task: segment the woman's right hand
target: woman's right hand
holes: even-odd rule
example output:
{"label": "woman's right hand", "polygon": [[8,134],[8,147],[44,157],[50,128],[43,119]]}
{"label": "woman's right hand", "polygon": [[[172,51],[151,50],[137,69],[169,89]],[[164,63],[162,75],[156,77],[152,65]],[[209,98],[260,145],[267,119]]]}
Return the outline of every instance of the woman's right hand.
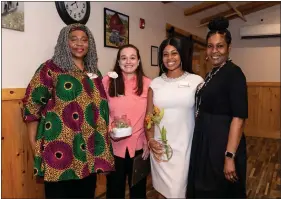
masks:
{"label": "woman's right hand", "polygon": [[157,162],[161,162],[162,161],[161,159],[161,155],[162,155],[164,151],[163,150],[163,146],[153,138],[151,138],[148,143],[148,145],[151,150],[153,154],[154,158]]}

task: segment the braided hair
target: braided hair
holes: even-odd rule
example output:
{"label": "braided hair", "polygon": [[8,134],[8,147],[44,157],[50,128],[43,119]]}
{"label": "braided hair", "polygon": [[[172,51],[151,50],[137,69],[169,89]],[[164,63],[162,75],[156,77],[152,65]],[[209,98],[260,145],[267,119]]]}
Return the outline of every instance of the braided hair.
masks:
{"label": "braided hair", "polygon": [[210,30],[207,35],[206,40],[207,42],[209,38],[210,37],[214,34],[218,33],[219,34],[224,35],[225,39],[226,42],[228,46],[231,44],[231,40],[232,40],[231,34],[228,30],[227,28],[229,27],[229,20],[224,17],[218,17],[211,20],[208,25],[209,30]]}
{"label": "braided hair", "polygon": [[97,73],[97,61],[98,61],[95,42],[94,38],[90,30],[85,25],[81,24],[72,24],[63,28],[60,32],[52,59],[55,64],[62,69],[68,71],[72,70],[76,67],[72,58],[72,54],[68,44],[69,35],[72,31],[76,30],[80,30],[84,31],[87,35],[88,36],[89,48],[87,53],[84,58],[84,62],[85,68],[88,72],[95,73]]}

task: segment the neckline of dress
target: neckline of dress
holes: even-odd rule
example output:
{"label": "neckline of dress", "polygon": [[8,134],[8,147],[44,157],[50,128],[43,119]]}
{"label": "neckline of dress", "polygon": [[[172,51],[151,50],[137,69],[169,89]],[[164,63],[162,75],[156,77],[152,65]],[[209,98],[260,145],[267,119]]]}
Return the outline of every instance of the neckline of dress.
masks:
{"label": "neckline of dress", "polygon": [[184,72],[182,75],[176,78],[172,78],[166,77],[168,76],[164,73],[160,76],[162,77],[164,81],[171,82],[176,82],[184,79],[190,74],[188,72]]}

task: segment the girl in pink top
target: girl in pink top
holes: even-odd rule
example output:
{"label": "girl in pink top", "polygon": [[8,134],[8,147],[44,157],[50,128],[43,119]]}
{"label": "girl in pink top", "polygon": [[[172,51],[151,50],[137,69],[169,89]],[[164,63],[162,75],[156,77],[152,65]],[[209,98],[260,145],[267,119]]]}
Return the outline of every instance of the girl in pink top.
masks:
{"label": "girl in pink top", "polygon": [[[115,161],[115,171],[107,175],[107,198],[125,198],[125,193],[126,177],[128,176],[129,187],[131,187],[132,168],[134,157],[142,152],[142,158],[147,159],[149,155],[149,151],[145,135],[144,122],[146,112],[147,94],[150,83],[150,79],[144,76],[141,59],[140,58],[139,50],[132,44],[121,46],[118,52],[116,62],[113,71],[119,75],[115,80],[107,75],[103,79],[103,84],[108,98],[110,117],[109,125],[113,122],[115,118],[124,115],[130,120],[132,129],[132,135],[117,140],[111,132],[113,150]],[[146,198],[146,177],[130,189],[130,198]]]}

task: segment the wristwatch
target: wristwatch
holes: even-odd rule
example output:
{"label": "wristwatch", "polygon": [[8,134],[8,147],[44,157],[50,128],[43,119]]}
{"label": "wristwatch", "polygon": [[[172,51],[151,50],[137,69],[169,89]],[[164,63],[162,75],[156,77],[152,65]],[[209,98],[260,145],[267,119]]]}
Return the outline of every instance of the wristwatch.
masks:
{"label": "wristwatch", "polygon": [[226,151],[225,154],[226,157],[233,158],[234,160],[235,154],[235,153],[230,152]]}

